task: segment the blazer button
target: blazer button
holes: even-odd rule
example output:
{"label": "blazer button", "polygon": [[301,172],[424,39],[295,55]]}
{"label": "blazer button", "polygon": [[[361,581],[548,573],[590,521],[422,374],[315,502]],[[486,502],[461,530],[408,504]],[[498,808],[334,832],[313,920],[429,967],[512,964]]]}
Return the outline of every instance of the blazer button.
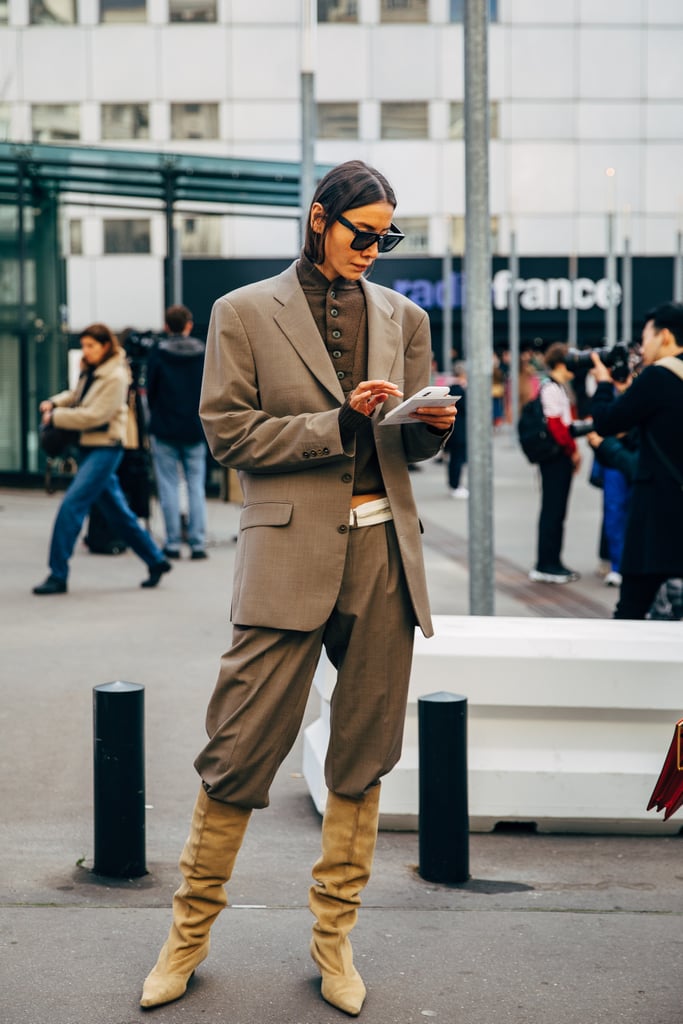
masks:
{"label": "blazer button", "polygon": [[339,314],[339,313],[338,309],[334,308],[333,307],[330,311],[331,316],[336,318]]}
{"label": "blazer button", "polygon": [[329,453],[329,449],[326,447],[325,447],[321,450],[321,454],[324,455],[330,454]]}
{"label": "blazer button", "polygon": [[336,329],[332,331],[332,338],[336,340],[337,339],[341,338],[341,334],[342,332],[338,329]]}
{"label": "blazer button", "polygon": [[349,529],[347,525],[343,524],[338,527],[338,531],[340,534],[344,534],[349,531],[347,530]]}
{"label": "blazer button", "polygon": [[342,380],[346,376],[344,372],[342,371],[337,371],[337,374],[336,374],[339,380]]}
{"label": "blazer button", "polygon": [[347,483],[351,482],[353,479],[352,475],[348,473],[344,473],[341,478],[342,482]]}
{"label": "blazer button", "polygon": [[304,451],[302,454],[305,459],[310,457],[310,454],[312,454],[308,451]]}
{"label": "blazer button", "polygon": [[337,350],[333,350],[332,354],[333,358],[337,359],[341,358],[342,354],[341,350],[335,349]]}

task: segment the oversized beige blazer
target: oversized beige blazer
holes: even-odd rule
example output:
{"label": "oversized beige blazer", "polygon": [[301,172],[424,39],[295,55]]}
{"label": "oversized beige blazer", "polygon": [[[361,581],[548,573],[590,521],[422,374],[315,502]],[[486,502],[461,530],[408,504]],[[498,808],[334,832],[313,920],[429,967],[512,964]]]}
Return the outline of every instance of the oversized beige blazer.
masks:
{"label": "oversized beige blazer", "polygon": [[[277,277],[230,292],[214,303],[208,334],[200,413],[211,451],[220,464],[238,469],[244,497],[236,557],[231,616],[235,624],[307,631],[320,627],[330,615],[339,593],[349,538],[349,507],[353,491],[354,449],[343,449],[337,418],[345,397],[292,265]],[[417,622],[427,637],[432,633],[419,524],[407,466],[437,453],[443,440],[421,424],[379,427],[382,415],[398,401],[390,398],[379,413],[374,430],[380,467],[391,507],[405,572]],[[368,378],[394,381],[407,397],[430,382],[431,348],[428,318],[424,311],[399,293],[362,280],[366,298],[368,330]]]}

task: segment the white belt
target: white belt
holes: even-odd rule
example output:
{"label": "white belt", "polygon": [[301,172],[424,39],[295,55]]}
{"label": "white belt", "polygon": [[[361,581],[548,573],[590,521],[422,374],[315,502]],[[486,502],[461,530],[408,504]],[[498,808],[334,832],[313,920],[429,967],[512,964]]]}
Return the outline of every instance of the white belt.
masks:
{"label": "white belt", "polygon": [[350,510],[349,525],[353,528],[369,526],[392,520],[393,518],[388,498],[385,497],[363,503]]}

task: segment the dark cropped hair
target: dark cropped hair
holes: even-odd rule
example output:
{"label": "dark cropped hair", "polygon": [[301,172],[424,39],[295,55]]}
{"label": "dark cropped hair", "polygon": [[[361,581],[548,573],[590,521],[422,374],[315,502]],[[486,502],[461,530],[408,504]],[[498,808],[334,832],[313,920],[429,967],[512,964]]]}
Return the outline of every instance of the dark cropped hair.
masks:
{"label": "dark cropped hair", "polygon": [[173,305],[168,307],[165,313],[165,323],[173,334],[181,334],[187,324],[193,320],[191,311],[185,305]]}
{"label": "dark cropped hair", "polygon": [[79,335],[79,340],[87,336],[93,338],[103,346],[110,345],[109,349],[103,357],[102,362],[106,361],[119,353],[120,349],[119,340],[105,324],[101,323],[94,323],[82,330]]}
{"label": "dark cropped hair", "polygon": [[568,349],[567,344],[560,342],[555,342],[549,346],[544,355],[544,361],[548,370],[552,370],[561,364],[566,364]]}
{"label": "dark cropped hair", "polygon": [[[353,160],[341,164],[329,171],[319,183],[311,203],[304,241],[304,254],[315,264],[321,264],[324,259],[326,234],[330,228],[345,211],[379,202],[388,202],[394,209],[397,204],[394,192],[386,178],[378,171],[359,160]],[[311,210],[314,203],[320,203],[325,211],[325,226],[321,233],[314,231],[311,225]]]}
{"label": "dark cropped hair", "polygon": [[644,318],[644,324],[652,321],[656,330],[669,329],[675,339],[677,346],[683,348],[683,303],[675,301],[670,301],[653,308],[647,312]]}

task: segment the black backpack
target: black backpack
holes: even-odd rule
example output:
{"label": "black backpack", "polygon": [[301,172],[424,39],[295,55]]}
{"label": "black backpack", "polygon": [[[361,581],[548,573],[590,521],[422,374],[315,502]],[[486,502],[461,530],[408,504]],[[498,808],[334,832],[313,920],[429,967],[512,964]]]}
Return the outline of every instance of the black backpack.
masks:
{"label": "black backpack", "polygon": [[522,408],[518,423],[518,435],[521,448],[530,463],[537,464],[544,462],[556,456],[560,451],[560,447],[554,439],[548,428],[542,405],[540,392],[535,398],[527,402]]}

